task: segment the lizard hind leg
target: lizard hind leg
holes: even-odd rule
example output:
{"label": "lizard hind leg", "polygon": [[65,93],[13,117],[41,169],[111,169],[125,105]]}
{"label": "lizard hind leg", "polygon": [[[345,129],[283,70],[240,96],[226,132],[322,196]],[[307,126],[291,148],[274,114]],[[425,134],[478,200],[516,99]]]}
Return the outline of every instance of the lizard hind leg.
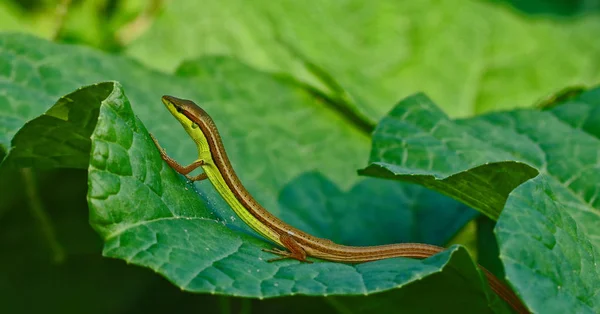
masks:
{"label": "lizard hind leg", "polygon": [[307,255],[305,250],[290,236],[287,234],[280,234],[280,240],[284,247],[289,250],[289,251],[276,248],[272,249],[263,249],[264,252],[268,252],[279,255],[281,256],[267,261],[270,262],[287,259],[295,259],[299,261],[309,263],[313,263],[306,259]]}

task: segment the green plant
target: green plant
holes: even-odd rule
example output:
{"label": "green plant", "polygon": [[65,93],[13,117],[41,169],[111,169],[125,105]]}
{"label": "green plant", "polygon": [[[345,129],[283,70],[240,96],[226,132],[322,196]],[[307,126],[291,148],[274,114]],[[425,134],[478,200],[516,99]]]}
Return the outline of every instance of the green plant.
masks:
{"label": "green plant", "polygon": [[[531,310],[542,313],[597,312],[599,279],[598,213],[600,89],[582,89],[544,102],[542,108],[519,109],[566,85],[598,83],[597,73],[587,70],[597,63],[594,37],[600,25],[590,14],[568,20],[532,18],[489,3],[465,1],[440,5],[381,2],[381,7],[351,2],[346,7],[319,1],[319,10],[286,2],[249,5],[233,1],[222,5],[183,3],[161,6],[149,29],[133,42],[120,42],[116,36],[126,23],[125,2],[114,1],[117,9],[105,10],[110,1],[96,1],[111,21],[111,27],[96,29],[102,36],[91,36],[67,18],[56,40],[92,44],[113,53],[12,33],[0,33],[0,158],[0,248],[10,257],[1,261],[0,287],[10,312],[30,312],[42,304],[52,311],[118,312],[198,309],[201,304],[216,311],[276,311],[280,306],[298,311],[397,312],[399,307],[408,312],[509,312],[508,308],[487,289],[465,248],[457,245],[427,260],[396,259],[356,265],[323,262],[308,265],[292,261],[267,264],[261,248],[272,247],[238,220],[207,182],[190,184],[163,163],[148,136],[148,130],[157,136],[171,156],[184,163],[195,157],[195,147],[160,103],[162,93],[195,100],[215,117],[238,174],[263,205],[290,224],[340,243],[363,245],[413,241],[445,245],[470,221],[484,213],[477,235],[462,232],[482,264],[507,280]],[[168,284],[153,273],[118,261],[150,268],[169,280]],[[43,295],[45,302],[27,303],[26,299]],[[289,297],[259,301],[238,298]],[[511,108],[468,118],[458,117]],[[498,220],[493,233],[488,223]],[[172,286],[201,295],[176,291]],[[556,58],[570,54],[578,58]]]}

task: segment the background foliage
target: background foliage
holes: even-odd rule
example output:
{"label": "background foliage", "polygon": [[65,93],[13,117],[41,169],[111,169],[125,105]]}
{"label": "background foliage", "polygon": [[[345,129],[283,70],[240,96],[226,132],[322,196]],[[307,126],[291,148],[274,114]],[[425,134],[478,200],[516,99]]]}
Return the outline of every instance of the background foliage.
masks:
{"label": "background foliage", "polygon": [[[598,246],[597,150],[598,90],[572,97],[570,104],[554,107],[552,93],[571,86],[591,86],[599,82],[599,1],[380,1],[367,4],[363,1],[263,1],[19,0],[0,2],[0,155],[0,234],[2,307],[10,313],[27,313],[35,311],[109,313],[182,311],[237,312],[395,312],[399,303],[412,312],[465,310],[461,300],[470,300],[470,312],[506,312],[481,286],[456,289],[456,268],[477,277],[464,249],[455,247],[426,265],[410,260],[399,269],[393,290],[368,296],[333,296],[314,288],[308,277],[335,272],[336,264],[322,263],[303,269],[281,267],[273,278],[294,278],[299,290],[253,293],[248,287],[211,288],[222,295],[184,293],[177,288],[209,293],[204,284],[182,281],[202,257],[160,260],[161,250],[173,248],[188,222],[149,228],[165,241],[153,251],[154,260],[143,254],[131,255],[147,245],[140,230],[126,229],[161,213],[154,207],[162,202],[183,217],[200,217],[215,220],[213,244],[241,243],[269,247],[249,234],[206,183],[190,186],[162,167],[145,133],[148,127],[178,161],[188,161],[195,151],[158,100],[163,93],[192,99],[206,107],[216,119],[237,170],[252,193],[274,213],[304,230],[348,244],[363,245],[411,241],[447,245],[460,229],[466,230],[457,241],[468,244],[481,263],[502,277],[506,267],[508,278],[533,310],[576,309],[582,312],[597,310]],[[124,183],[129,174],[148,176],[150,189],[161,179],[162,199],[143,205],[144,215],[110,211],[115,208],[136,208],[143,186],[130,186],[108,205],[105,190],[92,189],[115,173]],[[465,225],[478,214],[462,204],[417,185],[356,176],[356,168],[367,174],[416,182],[445,193],[495,219],[504,210],[496,229],[502,261],[498,258],[491,220],[478,217],[479,224]],[[475,189],[455,183],[497,179],[509,172],[503,188]],[[548,111],[525,109],[467,118],[492,111],[529,107],[545,99]],[[421,303],[424,295],[445,296],[443,308]],[[152,268],[171,282],[149,270],[100,256],[107,255]],[[446,165],[429,155],[439,143],[452,143],[432,156],[445,156]],[[541,246],[530,260],[524,260],[523,243],[530,247]],[[385,142],[422,143],[406,151]],[[375,292],[388,281],[373,280],[367,292]],[[237,298],[232,295],[285,297],[265,300]],[[335,280],[327,280],[332,290],[348,287]],[[464,197],[467,193],[486,195],[483,202]],[[90,149],[104,157],[88,162]],[[542,282],[541,293],[527,286],[533,282]],[[427,96],[412,96],[393,108],[402,99],[422,90]],[[169,205],[169,193],[177,196],[177,205]],[[358,267],[349,272],[363,275],[369,271]],[[561,280],[562,291],[554,291],[555,280]],[[134,111],[117,111],[124,102]],[[518,184],[535,176],[539,175],[510,194]],[[182,269],[161,268],[179,262]],[[110,80],[121,82],[80,87]],[[288,296],[296,292],[317,296]],[[373,149],[368,162],[373,129]],[[448,158],[467,148],[469,152]],[[239,282],[252,284],[252,277]],[[562,143],[568,133],[569,145]]]}

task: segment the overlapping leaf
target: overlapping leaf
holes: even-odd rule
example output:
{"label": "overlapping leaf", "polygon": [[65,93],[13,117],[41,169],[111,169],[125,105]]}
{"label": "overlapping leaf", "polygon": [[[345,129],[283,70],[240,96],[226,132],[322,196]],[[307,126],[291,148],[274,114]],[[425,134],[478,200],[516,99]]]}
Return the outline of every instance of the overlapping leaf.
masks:
{"label": "overlapping leaf", "polygon": [[[449,120],[424,95],[417,95],[404,101],[383,120],[375,132],[370,165],[363,173],[413,181],[426,185],[471,205],[494,218],[504,208],[496,229],[507,276],[534,311],[542,313],[558,311],[597,312],[600,308],[599,290],[600,284],[600,194],[600,143],[598,132],[599,89],[594,89],[567,103],[548,110],[521,110],[491,114],[463,120]],[[512,190],[521,182],[539,173],[538,177]]]}
{"label": "overlapping leaf", "polygon": [[[498,218],[508,195],[516,186],[537,175],[538,171],[526,162],[530,160],[540,161],[540,157],[533,141],[514,132],[507,135],[504,125],[494,127],[493,123],[486,122],[485,116],[467,120],[454,121],[449,118],[426,96],[419,94],[406,99],[386,116],[377,127],[373,135],[373,146],[370,159],[370,165],[359,173],[369,175],[413,181],[438,190],[476,208],[494,220]],[[513,139],[505,142],[506,138]]]}
{"label": "overlapping leaf", "polygon": [[[271,264],[264,261],[270,255],[259,250],[272,245],[249,233],[206,182],[198,186],[199,194],[162,162],[143,125],[148,125],[171,155],[182,162],[193,159],[195,147],[159,102],[159,94],[171,94],[195,100],[212,113],[222,129],[222,135],[238,172],[251,191],[272,211],[279,214],[304,192],[327,195],[331,190],[290,185],[281,196],[279,190],[304,171],[318,168],[327,177],[319,179],[323,185],[346,188],[355,181],[353,173],[367,147],[367,137],[355,126],[300,87],[259,72],[226,58],[210,58],[188,63],[174,75],[150,71],[127,59],[103,54],[84,48],[52,44],[26,36],[4,34],[0,38],[0,56],[6,107],[3,118],[12,121],[13,127],[7,129],[2,144],[11,149],[2,166],[84,167],[82,160],[89,156],[89,200],[92,225],[106,240],[105,254],[154,269],[182,288],[193,291],[262,297],[302,293],[313,295],[362,295],[391,289],[386,298],[395,298],[406,293],[396,288],[426,277],[440,284],[431,288],[432,294],[462,277],[467,281],[452,292],[455,300],[469,300],[485,311],[504,311],[507,307],[488,291],[463,249],[455,248],[424,261],[397,259],[360,265],[328,263],[302,264],[292,261]],[[447,228],[443,234],[374,233],[371,244],[423,238],[442,245],[472,214],[449,200],[412,187],[390,187],[390,183],[368,180],[360,184],[360,190],[389,188],[391,192],[380,197],[397,219],[425,211],[446,211],[447,206],[457,214],[447,214],[454,222],[424,222],[435,228]],[[288,218],[290,223],[308,226],[324,217],[342,214],[343,210],[334,203],[323,207],[324,213],[309,207],[302,207],[306,214]],[[344,208],[350,216],[353,209],[357,218],[343,218],[360,229],[369,230],[361,222],[378,223],[377,208]],[[84,83],[115,78],[123,83],[104,83],[79,90],[60,99],[53,108],[21,129],[20,125],[38,115],[62,95]],[[307,231],[353,243],[366,240],[353,238],[344,227],[334,233],[314,226]],[[416,199],[405,195],[410,191],[418,195],[429,195],[430,202],[410,208],[406,204],[416,204]],[[358,205],[373,197],[369,194],[353,193]],[[416,218],[407,225],[410,230],[413,223],[424,223]],[[44,137],[31,138],[43,131]],[[384,228],[393,231],[391,223]]]}

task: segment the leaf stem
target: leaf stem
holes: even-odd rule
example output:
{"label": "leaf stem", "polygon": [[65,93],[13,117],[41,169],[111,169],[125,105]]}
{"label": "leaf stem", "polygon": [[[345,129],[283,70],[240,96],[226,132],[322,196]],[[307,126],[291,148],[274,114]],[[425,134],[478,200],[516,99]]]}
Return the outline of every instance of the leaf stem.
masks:
{"label": "leaf stem", "polygon": [[132,21],[121,27],[116,33],[116,38],[119,43],[123,45],[126,45],[140,36],[147,31],[158,14],[164,5],[164,0],[151,0],[146,6],[144,10]]}
{"label": "leaf stem", "polygon": [[227,296],[219,296],[218,298],[218,302],[221,314],[230,314],[232,313],[231,306],[231,298]]}
{"label": "leaf stem", "polygon": [[45,210],[39,195],[35,175],[30,168],[25,168],[20,170],[24,183],[26,196],[29,202],[29,207],[35,220],[36,220],[49,247],[52,254],[53,261],[58,264],[63,262],[65,259],[65,253],[63,248],[57,238],[55,230],[49,217]]}
{"label": "leaf stem", "polygon": [[252,303],[251,305],[251,300],[247,298],[241,298],[240,301],[240,308],[239,313],[242,314],[249,314],[251,313],[251,309]]}
{"label": "leaf stem", "polygon": [[54,41],[58,38],[61,32],[64,25],[67,13],[72,1],[73,0],[62,0],[57,6],[55,12],[55,25],[52,33],[50,38]]}
{"label": "leaf stem", "polygon": [[326,297],[325,299],[327,303],[329,303],[336,311],[336,313],[349,314],[354,312],[350,310],[350,308],[342,302],[341,302],[335,297]]}

